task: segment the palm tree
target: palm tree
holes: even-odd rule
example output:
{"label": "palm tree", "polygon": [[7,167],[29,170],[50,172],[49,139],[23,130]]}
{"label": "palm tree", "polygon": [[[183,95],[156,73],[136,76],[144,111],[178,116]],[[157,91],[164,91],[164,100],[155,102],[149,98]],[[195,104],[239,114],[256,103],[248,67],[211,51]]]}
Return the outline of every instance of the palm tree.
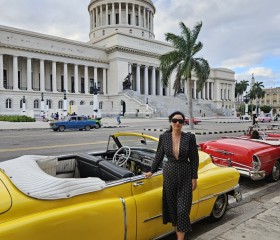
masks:
{"label": "palm tree", "polygon": [[198,80],[198,90],[201,90],[210,73],[210,68],[207,60],[200,58],[194,56],[203,48],[203,44],[200,41],[196,42],[200,31],[202,26],[202,22],[199,22],[195,25],[193,30],[190,30],[182,21],[179,24],[181,31],[181,35],[177,35],[170,33],[166,33],[165,36],[166,41],[172,43],[174,50],[165,54],[160,57],[160,69],[162,72],[162,80],[163,86],[167,86],[171,75],[174,70],[176,72],[176,76],[173,87],[174,91],[174,96],[178,93],[181,87],[181,82],[187,81],[188,91],[188,108],[190,129],[194,129],[193,120],[193,109],[191,91],[191,83],[192,73],[194,73]]}
{"label": "palm tree", "polygon": [[250,98],[251,100],[256,99],[257,99],[256,102],[257,113],[258,115],[259,101],[257,101],[265,96],[265,91],[263,89],[264,87],[263,82],[257,82],[255,83],[254,83],[250,92]]}
{"label": "palm tree", "polygon": [[242,80],[241,82],[240,80],[241,90],[241,94],[243,94],[246,90],[249,85],[249,81],[247,80]]}

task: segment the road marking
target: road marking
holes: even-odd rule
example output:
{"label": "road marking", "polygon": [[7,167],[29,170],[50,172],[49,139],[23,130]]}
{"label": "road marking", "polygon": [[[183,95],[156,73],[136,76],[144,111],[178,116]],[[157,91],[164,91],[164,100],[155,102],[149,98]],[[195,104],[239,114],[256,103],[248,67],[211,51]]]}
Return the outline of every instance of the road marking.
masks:
{"label": "road marking", "polygon": [[69,144],[59,145],[45,146],[33,147],[23,148],[1,149],[0,150],[0,154],[1,152],[5,152],[22,151],[32,150],[45,149],[57,148],[68,147],[78,146],[91,145],[95,145],[105,143],[106,145],[108,141],[99,141],[97,142],[85,143]]}

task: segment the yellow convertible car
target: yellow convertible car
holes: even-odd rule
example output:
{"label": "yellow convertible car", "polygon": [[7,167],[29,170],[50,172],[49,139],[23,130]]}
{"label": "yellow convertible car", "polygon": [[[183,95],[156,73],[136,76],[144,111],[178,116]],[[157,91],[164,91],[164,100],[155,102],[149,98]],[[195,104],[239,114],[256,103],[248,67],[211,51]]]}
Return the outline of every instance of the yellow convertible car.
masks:
{"label": "yellow convertible car", "polygon": [[[149,239],[159,238],[172,232],[172,225],[162,225],[161,208],[162,186],[162,170],[160,170],[149,179],[145,179],[142,173],[150,170],[157,146],[158,138],[143,134],[123,132],[110,135],[106,151],[58,156],[27,155],[0,163],[0,239],[7,240],[33,239],[40,240],[75,240],[79,239],[88,240]],[[195,222],[209,216],[215,220],[220,219],[225,213],[228,202],[228,195],[233,195],[237,200],[241,199],[238,182],[240,176],[236,169],[219,167],[213,164],[209,155],[200,151],[200,157],[198,187],[193,194],[193,203],[191,213],[191,221]]]}

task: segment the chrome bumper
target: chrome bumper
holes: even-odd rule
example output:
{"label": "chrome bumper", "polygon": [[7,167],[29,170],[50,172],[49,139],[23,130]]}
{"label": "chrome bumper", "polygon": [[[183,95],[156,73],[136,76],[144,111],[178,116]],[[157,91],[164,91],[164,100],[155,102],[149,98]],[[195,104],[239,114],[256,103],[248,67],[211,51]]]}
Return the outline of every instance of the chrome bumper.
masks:
{"label": "chrome bumper", "polygon": [[240,190],[239,184],[236,186],[235,186],[233,190],[234,190],[234,197],[236,200],[236,202],[238,202],[242,200],[242,194]]}
{"label": "chrome bumper", "polygon": [[265,172],[266,171],[253,171],[241,169],[236,169],[239,171],[240,175],[244,176],[249,177],[253,180],[259,180],[264,179],[266,175]]}

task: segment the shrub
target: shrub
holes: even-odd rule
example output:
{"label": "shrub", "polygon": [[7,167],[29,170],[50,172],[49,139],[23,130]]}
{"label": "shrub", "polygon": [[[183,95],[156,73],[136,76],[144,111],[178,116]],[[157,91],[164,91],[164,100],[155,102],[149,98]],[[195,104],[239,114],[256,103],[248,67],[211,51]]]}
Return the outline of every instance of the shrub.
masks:
{"label": "shrub", "polygon": [[20,115],[0,115],[0,121],[16,122],[35,122],[36,120],[37,119],[28,116]]}

